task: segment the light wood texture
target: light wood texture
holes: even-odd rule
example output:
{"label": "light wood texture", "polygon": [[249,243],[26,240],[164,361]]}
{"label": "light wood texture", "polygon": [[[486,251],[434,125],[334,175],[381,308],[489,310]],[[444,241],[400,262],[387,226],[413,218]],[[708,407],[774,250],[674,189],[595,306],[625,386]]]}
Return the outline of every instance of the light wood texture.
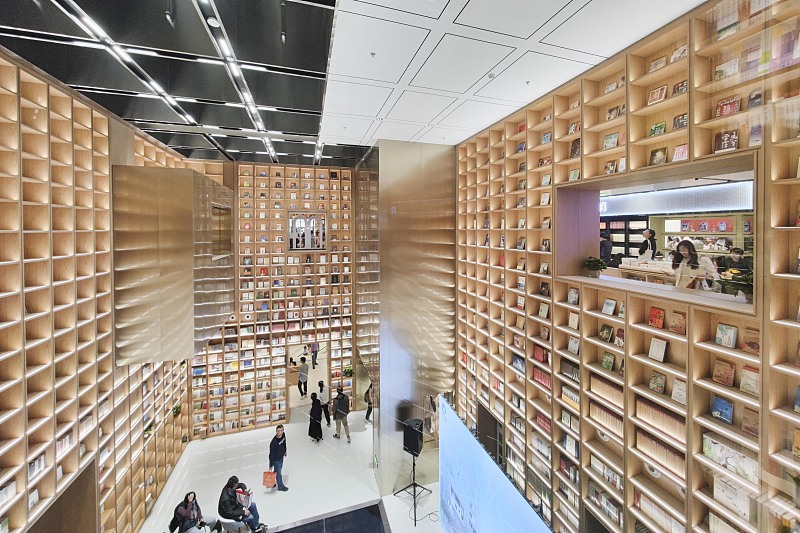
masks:
{"label": "light wood texture", "polygon": [[[470,425],[476,422],[476,404],[481,401],[505,426],[507,472],[557,531],[579,531],[581,519],[591,512],[609,531],[633,532],[639,523],[655,531],[716,531],[720,520],[739,531],[775,531],[800,517],[792,478],[800,473],[800,460],[790,450],[800,419],[793,409],[800,375],[796,361],[800,339],[800,276],[797,272],[800,230],[796,228],[800,206],[798,83],[800,69],[793,53],[800,12],[796,2],[778,1],[764,7],[754,2],[709,2],[458,146],[457,409]],[[753,230],[756,289],[754,305],[712,300],[661,285],[642,286],[621,278],[594,279],[578,276],[580,260],[597,249],[597,190],[751,169],[755,174]],[[538,182],[544,174],[552,175],[551,206],[545,207],[555,230],[549,275],[537,274],[543,258],[529,228],[525,252],[514,251],[515,220],[539,221]],[[704,436],[724,439],[755,463],[756,478],[726,468],[703,454]],[[736,514],[717,493],[727,480],[753,505],[752,513]],[[737,327],[738,341],[732,349],[714,342],[719,324]],[[732,425],[711,413],[715,396],[733,404]],[[734,379],[731,386],[714,380],[716,361],[732,362]],[[757,373],[761,384],[754,393],[739,389],[747,371]],[[522,179],[533,200],[518,208],[515,183]],[[737,145],[715,146],[717,134],[736,130]],[[667,330],[674,314],[685,314],[686,332],[678,333]],[[527,168],[520,170],[515,152],[519,142],[525,142]],[[648,323],[653,308],[665,310],[661,329]],[[663,361],[651,350],[654,340],[667,342]],[[743,342],[757,335],[760,353],[747,352]],[[742,429],[744,417],[761,427],[754,434]],[[675,161],[676,147],[686,144],[686,161]],[[613,316],[601,312],[606,299],[615,301]],[[493,184],[503,170],[508,177],[504,190]],[[686,404],[672,392],[685,383]],[[617,161],[615,175],[606,175],[606,161]],[[666,148],[665,160],[654,159],[654,149]],[[745,236],[737,228],[734,245],[743,245]],[[523,284],[514,266],[524,260]],[[626,339],[621,347],[612,341],[619,332]],[[526,136],[518,138],[518,126],[524,119]],[[581,294],[577,303],[567,301],[572,292]],[[674,118],[686,113],[686,128]],[[626,169],[619,172],[619,159],[626,157]],[[581,154],[569,153],[578,140]],[[609,343],[602,332],[614,330]],[[719,103],[731,98],[731,110]],[[626,316],[617,315],[623,302]]]}

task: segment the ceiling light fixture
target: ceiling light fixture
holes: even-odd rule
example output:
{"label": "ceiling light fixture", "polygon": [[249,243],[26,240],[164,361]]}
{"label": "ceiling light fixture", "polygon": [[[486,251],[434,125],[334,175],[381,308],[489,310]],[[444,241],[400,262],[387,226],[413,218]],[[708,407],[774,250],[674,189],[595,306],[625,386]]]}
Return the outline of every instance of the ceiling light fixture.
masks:
{"label": "ceiling light fixture", "polygon": [[218,59],[214,59],[208,58],[199,57],[195,60],[202,63],[218,65],[224,65],[226,64],[222,61]]}
{"label": "ceiling light fixture", "polygon": [[100,43],[93,41],[73,41],[72,44],[75,45],[87,48],[103,49],[107,48],[105,44]]}
{"label": "ceiling light fixture", "polygon": [[158,52],[151,50],[141,49],[129,48],[124,49],[130,54],[134,54],[150,56],[154,56],[158,57],[159,56]]}
{"label": "ceiling light fixture", "polygon": [[268,69],[262,66],[256,65],[240,64],[240,69],[245,69],[263,72],[268,72]]}
{"label": "ceiling light fixture", "polygon": [[216,17],[210,16],[206,18],[206,20],[207,24],[211,27],[215,28],[219,28],[221,26],[219,21]]}

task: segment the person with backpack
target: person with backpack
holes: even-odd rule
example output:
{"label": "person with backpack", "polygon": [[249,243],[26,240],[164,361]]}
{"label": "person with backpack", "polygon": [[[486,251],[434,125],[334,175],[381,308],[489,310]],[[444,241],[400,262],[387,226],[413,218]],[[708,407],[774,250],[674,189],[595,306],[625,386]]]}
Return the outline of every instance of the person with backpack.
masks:
{"label": "person with backpack", "polygon": [[218,507],[218,512],[221,517],[243,523],[248,526],[252,533],[266,533],[268,527],[259,521],[259,514],[255,503],[250,501],[252,493],[249,491],[244,483],[240,483],[237,476],[231,476],[221,492]]}
{"label": "person with backpack", "polygon": [[372,423],[370,416],[373,410],[373,386],[371,382],[368,388],[364,394],[364,400],[367,404],[366,419],[366,423]]}
{"label": "person with backpack", "polygon": [[222,531],[222,524],[213,516],[204,516],[197,501],[195,492],[190,492],[185,495],[184,500],[175,508],[173,518],[169,526],[169,531],[172,533],[178,530],[178,533],[197,532],[202,531],[207,525],[214,524],[211,531],[221,533]]}
{"label": "person with backpack", "polygon": [[333,402],[334,418],[336,425],[336,433],[332,436],[339,440],[341,432],[341,426],[344,425],[348,443],[352,442],[351,441],[347,417],[349,413],[350,405],[350,398],[344,393],[343,389],[340,385],[337,389],[337,395]]}

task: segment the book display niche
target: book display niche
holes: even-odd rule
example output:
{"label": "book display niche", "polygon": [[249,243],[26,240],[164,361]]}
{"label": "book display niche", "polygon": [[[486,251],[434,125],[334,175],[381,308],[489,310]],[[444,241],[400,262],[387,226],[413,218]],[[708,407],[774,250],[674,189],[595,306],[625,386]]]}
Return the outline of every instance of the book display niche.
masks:
{"label": "book display niche", "polygon": [[[709,1],[458,146],[457,406],[459,414],[474,427],[481,403],[504,425],[508,474],[556,531],[576,533],[592,522],[614,532],[782,532],[800,529],[800,500],[796,497],[800,468],[800,106],[800,6],[791,0]],[[666,255],[675,239],[692,237],[700,257],[729,256],[733,247],[741,248],[753,273],[719,279],[724,295],[710,296],[676,289],[670,272],[648,272],[640,285],[630,275],[584,277],[580,261],[596,254],[598,230],[608,232],[614,252],[636,257],[645,227],[656,229],[659,250]],[[594,215],[602,191],[720,175],[722,169],[753,174],[753,206],[709,209],[710,214]]]}
{"label": "book display niche", "polygon": [[340,386],[352,397],[352,261],[353,195],[350,169],[259,165],[239,163],[235,165],[237,189],[237,312],[218,337],[210,342],[205,354],[199,354],[192,360],[192,434],[197,438],[273,425],[288,420],[288,392],[287,369],[289,347],[316,342],[329,343],[329,386],[334,389]]}

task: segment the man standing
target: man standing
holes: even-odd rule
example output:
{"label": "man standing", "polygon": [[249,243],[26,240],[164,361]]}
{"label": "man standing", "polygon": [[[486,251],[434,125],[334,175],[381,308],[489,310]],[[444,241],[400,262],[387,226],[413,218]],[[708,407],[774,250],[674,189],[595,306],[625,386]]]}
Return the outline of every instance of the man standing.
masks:
{"label": "man standing", "polygon": [[298,390],[300,391],[301,397],[307,396],[307,385],[309,369],[308,365],[305,357],[301,357],[300,360],[301,364],[299,368],[298,381]]}
{"label": "man standing", "polygon": [[[265,533],[267,529],[266,525],[259,522],[259,514],[255,503],[251,502],[246,506],[239,502],[237,495],[237,490],[239,490],[245,495],[249,494],[245,483],[239,483],[238,477],[232,475],[222,490],[219,501],[218,508],[219,516],[225,518],[242,522],[247,525],[252,533]],[[248,495],[245,499],[249,499]]]}
{"label": "man standing", "polygon": [[332,436],[339,440],[341,431],[341,426],[344,425],[348,443],[351,442],[347,417],[349,413],[350,404],[349,403],[349,398],[343,391],[343,389],[340,385],[337,389],[337,396],[334,400],[333,404],[334,414],[334,418],[336,425],[336,433]]}
{"label": "man standing", "polygon": [[311,344],[312,365],[312,369],[315,369],[318,363],[317,362],[317,358],[319,350],[319,343],[315,341]]}
{"label": "man standing", "polygon": [[284,426],[280,423],[276,428],[276,434],[270,442],[269,466],[276,474],[277,487],[278,491],[284,492],[290,490],[283,484],[282,473],[283,458],[287,456],[287,448],[286,437],[284,433]]}
{"label": "man standing", "polygon": [[325,416],[327,424],[327,428],[331,426],[331,420],[329,406],[330,400],[329,389],[321,379],[318,383],[319,389],[319,399],[321,403],[323,413]]}

